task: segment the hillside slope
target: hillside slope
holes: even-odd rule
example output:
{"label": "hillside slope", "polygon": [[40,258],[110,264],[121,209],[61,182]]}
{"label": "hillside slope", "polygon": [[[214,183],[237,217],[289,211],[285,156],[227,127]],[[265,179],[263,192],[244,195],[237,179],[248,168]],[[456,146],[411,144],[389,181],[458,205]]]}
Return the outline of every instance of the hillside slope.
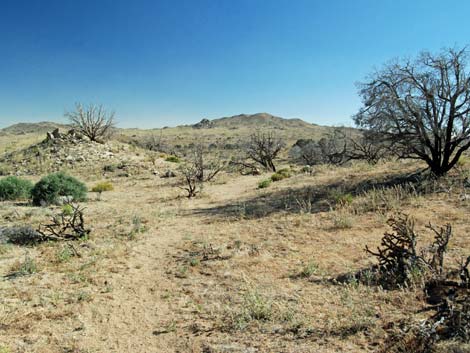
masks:
{"label": "hillside slope", "polygon": [[300,119],[288,119],[272,115],[268,113],[258,113],[254,114],[241,114],[229,117],[224,117],[212,120],[210,120],[211,127],[228,128],[235,128],[248,127],[259,128],[264,127],[279,128],[283,129],[288,128],[310,128],[317,125],[308,123]]}
{"label": "hillside slope", "polygon": [[43,121],[45,122],[31,123],[18,123],[7,127],[0,130],[1,133],[6,134],[19,135],[31,133],[39,133],[44,134],[49,131],[51,131],[57,128],[65,130],[71,127],[65,124]]}

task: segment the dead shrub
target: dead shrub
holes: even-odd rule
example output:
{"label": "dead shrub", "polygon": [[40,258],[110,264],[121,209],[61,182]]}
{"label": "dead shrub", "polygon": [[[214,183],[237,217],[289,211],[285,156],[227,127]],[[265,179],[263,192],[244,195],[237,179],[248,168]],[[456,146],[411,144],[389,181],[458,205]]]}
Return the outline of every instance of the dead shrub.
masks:
{"label": "dead shrub", "polygon": [[430,224],[426,227],[434,233],[434,242],[429,247],[417,249],[418,235],[415,230],[415,224],[412,218],[403,214],[399,214],[395,217],[388,220],[388,225],[392,228],[393,232],[386,232],[382,238],[381,245],[376,251],[372,251],[366,246],[365,251],[374,256],[378,259],[377,274],[377,278],[380,284],[385,288],[390,289],[415,284],[420,278],[427,281],[434,280],[441,280],[444,273],[444,259],[447,249],[449,241],[452,236],[452,229],[450,224],[447,224],[443,227],[435,228]]}

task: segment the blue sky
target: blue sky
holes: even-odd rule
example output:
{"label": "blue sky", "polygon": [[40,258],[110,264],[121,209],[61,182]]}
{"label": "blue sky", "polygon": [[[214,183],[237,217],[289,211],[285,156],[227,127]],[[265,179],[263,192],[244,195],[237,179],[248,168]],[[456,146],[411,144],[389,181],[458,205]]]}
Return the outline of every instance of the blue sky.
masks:
{"label": "blue sky", "polygon": [[468,21],[470,1],[402,0],[169,0],[163,1],[153,0],[0,0],[0,128],[19,121],[64,121],[63,112],[72,108],[75,102],[100,103],[115,111],[120,127],[152,127],[169,126],[242,113],[268,112],[282,117],[298,117],[310,122],[329,125],[352,124],[351,117],[361,105],[354,85],[375,68],[395,57],[413,56],[421,50],[437,50],[443,47],[470,44],[470,28]]}

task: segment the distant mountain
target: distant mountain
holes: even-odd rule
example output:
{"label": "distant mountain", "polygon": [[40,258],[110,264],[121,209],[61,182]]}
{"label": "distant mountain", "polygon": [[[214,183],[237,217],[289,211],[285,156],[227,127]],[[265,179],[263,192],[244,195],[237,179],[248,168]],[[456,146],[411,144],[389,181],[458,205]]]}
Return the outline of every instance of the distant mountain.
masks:
{"label": "distant mountain", "polygon": [[300,119],[288,119],[276,116],[266,113],[258,113],[254,114],[242,114],[229,117],[224,117],[212,120],[206,119],[201,120],[198,124],[191,125],[195,128],[223,128],[234,129],[246,127],[251,128],[267,127],[284,129],[287,128],[311,128],[318,125],[308,123]]}
{"label": "distant mountain", "polygon": [[18,135],[30,133],[45,133],[53,130],[57,128],[63,130],[70,129],[70,125],[63,124],[51,122],[39,122],[37,123],[18,123],[5,128],[1,129],[0,130],[3,134],[7,134]]}

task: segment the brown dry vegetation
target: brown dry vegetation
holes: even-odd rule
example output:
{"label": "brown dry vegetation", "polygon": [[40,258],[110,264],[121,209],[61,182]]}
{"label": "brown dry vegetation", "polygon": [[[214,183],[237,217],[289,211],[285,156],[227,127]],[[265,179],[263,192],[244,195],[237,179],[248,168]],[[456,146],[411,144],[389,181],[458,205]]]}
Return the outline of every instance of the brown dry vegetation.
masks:
{"label": "brown dry vegetation", "polygon": [[[401,320],[425,318],[430,314],[418,312],[427,306],[419,286],[389,291],[351,281],[342,284],[333,279],[366,268],[376,261],[364,251],[365,244],[372,248],[379,245],[388,217],[399,211],[412,214],[420,231],[429,222],[440,226],[450,221],[455,232],[450,244],[447,265],[453,269],[462,257],[470,255],[469,221],[470,200],[464,196],[468,192],[463,185],[451,181],[467,173],[469,166],[464,164],[447,179],[430,186],[423,192],[393,184],[398,178],[424,168],[414,162],[382,162],[372,167],[360,162],[347,167],[318,167],[313,175],[296,172],[289,178],[273,183],[266,189],[257,189],[258,183],[270,175],[250,176],[223,173],[216,181],[206,184],[198,198],[188,200],[176,185],[176,179],[153,176],[150,170],[141,170],[130,177],[73,171],[91,187],[104,178],[114,184],[114,190],[103,193],[99,199],[90,192],[90,200],[83,204],[87,225],[93,228],[89,238],[71,243],[77,254],[65,243],[45,243],[31,247],[0,244],[0,313],[0,352],[74,352],[367,352],[378,351],[383,345],[389,328]],[[0,226],[44,223],[59,207],[37,208],[23,203],[3,202],[0,206]],[[465,344],[451,342],[440,346],[442,353],[458,346],[462,353],[470,350]],[[159,157],[152,167],[163,170],[173,165]]]}

